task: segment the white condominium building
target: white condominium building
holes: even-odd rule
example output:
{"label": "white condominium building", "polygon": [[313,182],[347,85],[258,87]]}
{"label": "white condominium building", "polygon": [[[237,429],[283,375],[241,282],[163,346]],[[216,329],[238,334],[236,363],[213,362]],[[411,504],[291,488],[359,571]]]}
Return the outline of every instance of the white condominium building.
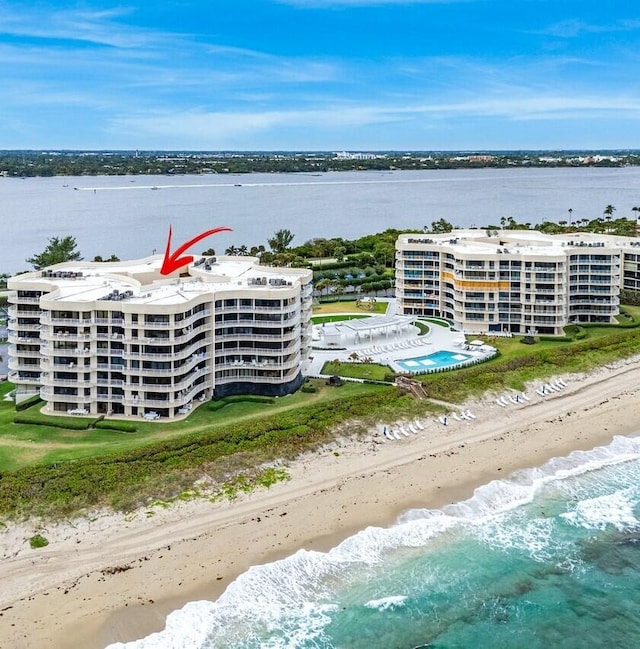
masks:
{"label": "white condominium building", "polygon": [[619,312],[620,288],[636,290],[640,287],[640,239],[587,233],[548,235],[535,231],[456,230],[446,234],[402,234],[396,242],[396,289],[398,313],[426,317],[434,316],[449,319],[457,328],[471,332],[562,334],[566,324],[593,322],[612,323]]}
{"label": "white condominium building", "polygon": [[302,363],[308,355],[311,341],[312,272],[306,269],[262,267],[254,257],[196,257],[195,262],[168,277],[161,276],[162,255],[135,261],[102,263],[70,262],[12,277],[9,281],[9,380],[15,383],[17,402],[38,392],[46,402],[45,412],[125,416],[157,416],[170,419],[186,414],[192,401],[245,393],[279,396],[293,392],[303,383]]}

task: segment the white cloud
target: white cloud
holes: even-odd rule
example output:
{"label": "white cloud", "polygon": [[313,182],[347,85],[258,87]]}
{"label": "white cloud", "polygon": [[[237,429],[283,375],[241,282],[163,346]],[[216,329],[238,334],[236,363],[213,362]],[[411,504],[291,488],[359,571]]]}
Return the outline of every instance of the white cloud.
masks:
{"label": "white cloud", "polygon": [[265,133],[294,131],[308,129],[310,133],[335,133],[373,126],[383,126],[402,122],[419,124],[423,127],[430,127],[429,122],[454,119],[470,119],[495,118],[513,121],[585,118],[592,119],[606,115],[640,119],[640,99],[625,97],[579,97],[550,95],[546,96],[523,96],[518,98],[488,97],[472,101],[445,103],[415,103],[408,105],[387,105],[343,103],[338,102],[313,109],[301,109],[240,112],[218,111],[214,112],[196,111],[153,114],[122,115],[113,121],[112,130],[122,135],[150,139],[166,140],[167,136],[186,147],[223,148],[229,143],[244,141],[248,142]]}
{"label": "white cloud", "polygon": [[640,21],[636,20],[619,20],[612,24],[604,24],[600,25],[588,23],[578,19],[569,19],[552,24],[542,31],[531,33],[537,33],[564,38],[575,38],[582,35],[589,34],[604,33],[625,32],[634,31],[640,29]]}
{"label": "white cloud", "polygon": [[146,46],[154,42],[158,43],[164,38],[171,38],[170,33],[162,34],[149,30],[133,28],[118,20],[131,14],[131,10],[126,8],[96,11],[63,9],[41,5],[23,5],[18,11],[7,3],[0,3],[0,10],[2,17],[0,24],[0,34],[23,37],[82,42],[128,49]]}

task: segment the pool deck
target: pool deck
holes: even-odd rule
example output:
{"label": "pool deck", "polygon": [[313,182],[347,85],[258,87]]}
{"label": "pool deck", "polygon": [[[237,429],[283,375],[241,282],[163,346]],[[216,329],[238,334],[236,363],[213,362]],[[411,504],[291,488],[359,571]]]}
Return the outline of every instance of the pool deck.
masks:
{"label": "pool deck", "polygon": [[[464,334],[429,322],[430,332],[425,335],[418,335],[421,331],[416,327],[410,326],[407,331],[399,335],[379,333],[373,336],[372,340],[356,343],[345,340],[338,346],[329,346],[323,350],[322,327],[317,327],[314,334],[320,339],[314,339],[313,344],[316,348],[312,349],[310,357],[303,366],[303,373],[308,376],[322,376],[321,371],[326,361],[339,360],[343,362],[354,362],[351,356],[355,351],[360,358],[370,358],[372,362],[388,365],[396,372],[404,373],[408,371],[395,361],[402,360],[409,360],[426,356],[444,349],[454,354],[464,354],[478,360],[487,357],[486,351],[465,348]],[[429,371],[428,365],[410,371]],[[388,308],[395,308],[395,303],[391,301]]]}

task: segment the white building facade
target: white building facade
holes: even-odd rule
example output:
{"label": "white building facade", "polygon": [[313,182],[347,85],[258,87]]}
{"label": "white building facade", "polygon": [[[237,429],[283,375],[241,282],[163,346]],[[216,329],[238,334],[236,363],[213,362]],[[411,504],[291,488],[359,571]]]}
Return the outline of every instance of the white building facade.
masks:
{"label": "white building facade", "polygon": [[46,401],[45,412],[65,414],[70,411],[93,415],[143,416],[151,412],[169,420],[185,414],[193,401],[246,393],[280,396],[293,392],[303,383],[302,362],[307,358],[311,343],[312,271],[302,269],[262,267],[253,257],[197,257],[193,263],[168,277],[160,275],[161,255],[136,261],[100,263],[69,262],[9,279],[9,380],[15,384],[17,401],[38,393]]}
{"label": "white building facade", "polygon": [[458,328],[470,332],[561,334],[566,324],[594,322],[613,323],[619,310],[621,288],[637,290],[640,285],[640,239],[584,233],[549,235],[534,231],[456,230],[446,234],[402,234],[396,242],[396,292],[398,313],[423,317],[444,317]]}

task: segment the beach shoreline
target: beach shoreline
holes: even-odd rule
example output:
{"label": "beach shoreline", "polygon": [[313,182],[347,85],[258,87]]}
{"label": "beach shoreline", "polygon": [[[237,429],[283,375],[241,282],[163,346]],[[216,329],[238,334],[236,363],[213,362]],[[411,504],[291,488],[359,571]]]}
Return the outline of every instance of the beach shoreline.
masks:
{"label": "beach shoreline", "polygon": [[[234,502],[212,503],[203,499],[178,503],[167,508],[144,508],[129,516],[102,513],[62,524],[10,525],[0,533],[2,591],[0,595],[0,648],[25,649],[36,646],[101,649],[111,642],[133,640],[163,628],[167,613],[192,600],[217,598],[237,576],[252,566],[286,557],[300,549],[326,551],[368,525],[389,526],[404,512],[413,508],[436,508],[471,497],[475,488],[521,469],[539,466],[554,457],[607,444],[616,436],[640,432],[640,424],[633,414],[640,411],[640,363],[637,357],[585,375],[566,376],[568,388],[543,398],[529,388],[530,401],[501,407],[491,395],[463,405],[477,415],[473,421],[454,421],[445,427],[431,417],[417,434],[394,441],[385,440],[377,430],[359,439],[340,439],[287,465],[291,480],[240,497]],[[45,549],[30,550],[27,538],[39,531],[51,542]]]}

